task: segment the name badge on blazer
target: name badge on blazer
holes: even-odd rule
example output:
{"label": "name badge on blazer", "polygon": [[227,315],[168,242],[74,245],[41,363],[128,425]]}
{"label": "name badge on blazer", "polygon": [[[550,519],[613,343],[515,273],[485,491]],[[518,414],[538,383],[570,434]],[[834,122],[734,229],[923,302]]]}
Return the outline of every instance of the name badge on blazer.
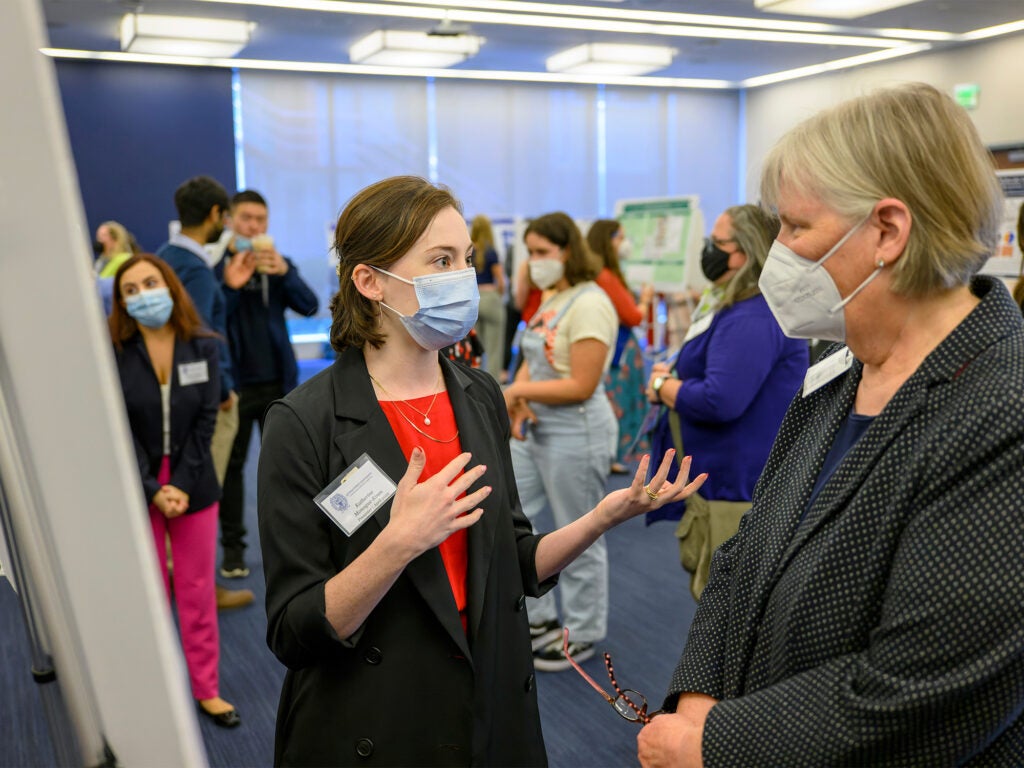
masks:
{"label": "name badge on blazer", "polygon": [[852,365],[854,358],[852,353],[848,348],[844,348],[817,363],[809,368],[805,377],[802,396],[806,397],[849,370]]}
{"label": "name badge on blazer", "polygon": [[365,453],[339,475],[313,499],[322,510],[346,535],[350,536],[357,530],[395,494],[398,485]]}
{"label": "name badge on blazer", "polygon": [[180,385],[183,386],[205,383],[209,382],[209,377],[208,364],[206,360],[197,360],[199,361],[180,363],[178,366],[178,377]]}

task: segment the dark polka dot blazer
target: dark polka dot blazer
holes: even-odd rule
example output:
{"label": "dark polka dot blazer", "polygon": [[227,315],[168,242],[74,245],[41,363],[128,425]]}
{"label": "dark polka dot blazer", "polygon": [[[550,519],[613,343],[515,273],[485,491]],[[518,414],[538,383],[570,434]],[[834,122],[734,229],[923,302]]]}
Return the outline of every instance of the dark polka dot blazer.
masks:
{"label": "dark polka dot blazer", "polygon": [[851,410],[863,367],[859,362],[833,382],[791,405],[739,532],[714,555],[710,576],[665,704],[673,707],[680,691],[700,691],[721,700],[710,712],[703,735],[705,766],[1024,766],[1024,326],[1020,310],[999,280],[978,277],[971,288],[982,301],[900,389],[844,459],[801,520],[817,476],[836,433]]}

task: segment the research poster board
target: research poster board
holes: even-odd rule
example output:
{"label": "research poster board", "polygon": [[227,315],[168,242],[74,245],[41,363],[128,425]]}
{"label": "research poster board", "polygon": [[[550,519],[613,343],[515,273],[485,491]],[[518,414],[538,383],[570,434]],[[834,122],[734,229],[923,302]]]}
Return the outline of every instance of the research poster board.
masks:
{"label": "research poster board", "polygon": [[[11,525],[6,534],[7,565],[18,559],[18,594],[29,606],[33,647],[53,662],[55,680],[39,686],[59,765],[108,765],[107,747],[121,766],[206,766],[207,761],[178,638],[160,574],[110,337],[97,295],[88,232],[59,96],[54,62],[39,51],[47,44],[45,22],[39,0],[6,0],[0,19],[0,101],[0,228],[5,243],[0,255],[0,476]],[[3,632],[30,635],[19,620]],[[0,718],[21,703],[2,699]]]}
{"label": "research poster board", "polygon": [[658,292],[673,293],[689,288],[701,288],[706,282],[700,271],[699,262],[704,234],[704,224],[697,194],[677,197],[653,198],[617,201],[615,206],[616,218],[622,225],[628,245],[628,258],[623,259],[623,268],[630,285],[652,284]]}
{"label": "research poster board", "polygon": [[995,251],[982,269],[981,273],[1009,278],[1016,278],[1021,274],[1022,262],[1022,247],[1017,236],[1017,224],[1021,208],[1024,203],[1024,169],[996,171],[1004,193],[1004,206],[999,238]]}

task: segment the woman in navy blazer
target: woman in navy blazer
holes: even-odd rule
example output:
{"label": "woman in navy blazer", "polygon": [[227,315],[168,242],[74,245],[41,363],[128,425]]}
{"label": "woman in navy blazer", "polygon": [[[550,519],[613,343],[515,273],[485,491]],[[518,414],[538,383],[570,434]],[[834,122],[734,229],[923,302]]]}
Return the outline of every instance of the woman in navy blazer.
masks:
{"label": "woman in navy blazer", "polygon": [[141,254],[126,261],[117,271],[109,325],[142,483],[149,506],[149,515],[157,554],[169,599],[171,594],[165,545],[169,536],[173,565],[174,593],[192,691],[201,711],[223,727],[235,727],[241,722],[233,706],[219,697],[218,682],[219,639],[214,586],[214,570],[220,489],[209,449],[220,399],[217,337],[201,328],[199,317],[179,279],[167,264],[153,255]]}
{"label": "woman in navy blazer", "polygon": [[[561,570],[610,526],[692,492],[701,482],[666,484],[667,460],[644,492],[645,459],[631,487],[613,492],[575,523],[543,536],[535,535],[519,501],[509,448],[510,428],[502,394],[493,376],[440,358],[438,349],[462,338],[476,320],[472,243],[457,201],[449,191],[413,176],[382,180],[357,194],[342,213],[335,232],[340,289],[332,301],[332,344],[340,354],[334,364],[269,407],[259,463],[258,510],[267,587],[268,645],[287,669],[279,706],[274,763],[285,766],[387,765],[392,766],[545,766],[525,597],[549,590]],[[313,499],[328,492],[333,516],[351,510],[346,534]],[[398,485],[391,497],[384,475]]]}

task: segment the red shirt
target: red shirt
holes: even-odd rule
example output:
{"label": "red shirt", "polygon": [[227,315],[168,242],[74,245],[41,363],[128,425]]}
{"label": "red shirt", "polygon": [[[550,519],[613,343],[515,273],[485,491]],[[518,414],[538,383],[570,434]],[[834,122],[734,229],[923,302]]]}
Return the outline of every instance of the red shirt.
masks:
{"label": "red shirt", "polygon": [[[409,419],[421,430],[429,435],[445,440],[456,434],[457,426],[447,392],[440,392],[431,407],[433,395],[402,401],[380,401],[380,405],[390,424],[406,459],[410,458],[412,451],[417,445],[424,450],[426,461],[418,482],[429,479],[463,451],[459,437],[447,443],[438,442],[430,439],[419,432],[411,425]],[[438,546],[464,630],[467,628],[467,597],[466,580],[468,560],[468,545],[467,530],[463,529],[453,533]],[[423,411],[428,413],[431,425],[423,424]]]}

